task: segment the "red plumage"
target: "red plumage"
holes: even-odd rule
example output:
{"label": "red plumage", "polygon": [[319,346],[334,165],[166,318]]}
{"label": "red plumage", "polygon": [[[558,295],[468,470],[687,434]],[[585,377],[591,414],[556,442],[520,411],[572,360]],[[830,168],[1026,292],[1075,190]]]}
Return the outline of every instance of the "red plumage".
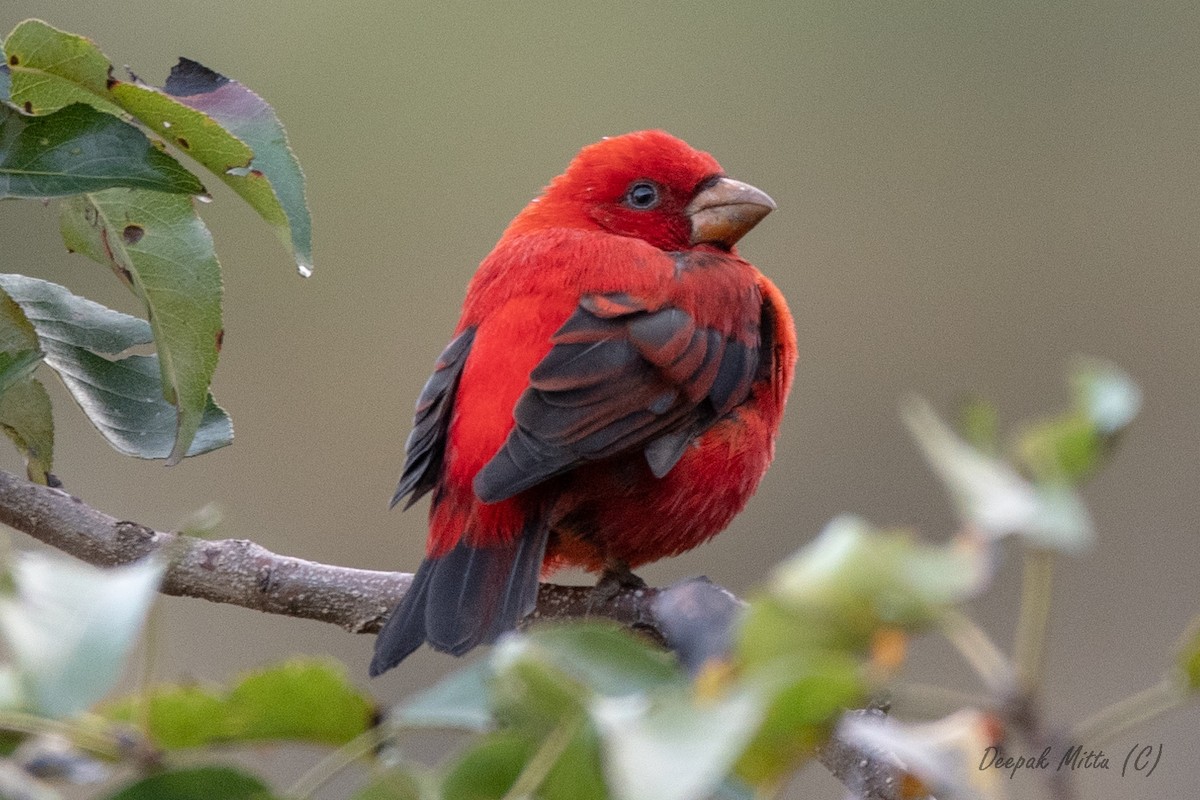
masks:
{"label": "red plumage", "polygon": [[594,570],[637,566],[693,548],[722,530],[753,494],[771,459],[796,357],[795,333],[787,305],[772,283],[735,252],[734,243],[775,206],[763,192],[725,177],[714,158],[661,131],[646,131],[603,140],[582,150],[563,174],[514,219],[469,285],[461,319],[420,398],[396,501],[432,493],[427,555],[409,591],[378,637],[371,673],[375,675],[395,665],[423,642],[458,655],[511,629],[534,605],[539,574],[567,564]]}

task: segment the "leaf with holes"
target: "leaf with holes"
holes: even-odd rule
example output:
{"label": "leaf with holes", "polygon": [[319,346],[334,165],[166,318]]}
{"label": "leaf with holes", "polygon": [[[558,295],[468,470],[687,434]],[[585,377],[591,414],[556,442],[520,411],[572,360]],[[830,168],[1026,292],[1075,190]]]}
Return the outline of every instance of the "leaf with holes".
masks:
{"label": "leaf with holes", "polygon": [[[177,411],[165,401],[158,356],[126,355],[128,349],[153,342],[151,327],[146,321],[108,309],[96,303],[74,295],[59,285],[20,275],[0,274],[0,286],[18,303],[35,328],[47,364],[57,372],[83,411],[114,448],[124,453],[144,458],[168,458],[176,441]],[[208,394],[198,430],[186,455],[192,456],[230,444],[233,435],[231,421]]]}
{"label": "leaf with holes", "polygon": [[26,20],[15,28],[4,44],[12,72],[12,100],[32,113],[45,114],[71,102],[85,101],[111,113],[127,112],[218,176],[270,224],[292,252],[300,272],[307,275],[312,269],[311,223],[305,195],[304,178],[272,107],[241,84],[184,58],[176,65],[163,91],[134,79],[123,81],[112,76],[110,62],[89,39],[55,29],[39,20]]}
{"label": "leaf with holes", "polygon": [[209,232],[196,213],[190,198],[138,190],[117,189],[77,196],[64,201],[61,217],[62,236],[68,247],[112,268],[145,303],[156,345],[165,400],[178,408],[178,432],[167,463],[177,463],[188,450],[205,414],[209,385],[217,363],[222,334],[220,269]]}
{"label": "leaf with holes", "polygon": [[245,178],[242,182],[226,181],[274,227],[283,243],[291,248],[301,273],[308,274],[312,267],[311,222],[306,199],[304,176],[274,109],[255,93],[239,83],[188,59],[180,59],[171,72],[162,91],[186,105],[210,116],[252,149],[254,157],[248,168],[235,171],[229,178]]}
{"label": "leaf with holes", "polygon": [[77,103],[40,118],[27,116],[0,103],[0,199],[11,197],[39,198],[69,195],[115,187],[140,188],[172,193],[198,194],[205,190],[197,178],[170,156],[154,147],[141,130],[109,114],[103,113],[88,105]]}

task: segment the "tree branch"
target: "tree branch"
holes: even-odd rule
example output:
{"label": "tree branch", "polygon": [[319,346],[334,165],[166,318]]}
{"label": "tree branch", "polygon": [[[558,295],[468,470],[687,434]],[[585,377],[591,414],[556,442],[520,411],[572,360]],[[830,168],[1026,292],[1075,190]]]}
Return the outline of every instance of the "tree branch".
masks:
{"label": "tree branch", "polygon": [[[388,611],[400,601],[411,582],[412,574],[346,568],[280,555],[250,541],[231,539],[213,541],[152,529],[139,523],[119,520],[95,509],[62,490],[36,484],[0,470],[0,522],[95,566],[112,566],[131,563],[158,551],[171,559],[160,590],[167,595],[195,597],[270,613],[332,623],[356,633],[376,633]],[[655,628],[651,605],[657,593],[654,589],[623,588],[600,603],[588,587],[542,584],[534,619],[578,617],[590,614],[604,616],[628,626]]]}

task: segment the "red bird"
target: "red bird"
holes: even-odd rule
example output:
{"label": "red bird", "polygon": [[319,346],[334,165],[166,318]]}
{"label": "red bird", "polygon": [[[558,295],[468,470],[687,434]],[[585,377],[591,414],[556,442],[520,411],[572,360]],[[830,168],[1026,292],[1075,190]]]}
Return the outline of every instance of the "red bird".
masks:
{"label": "red bird", "polygon": [[733,249],[736,242],[776,206],[764,192],[726,177],[714,158],[661,131],[643,131],[602,140],[581,150],[570,166],[515,218],[471,281],[459,324],[418,399],[403,475],[392,504],[432,494],[426,556],[407,593],[378,636],[370,672],[375,676],[393,667],[424,642],[457,656],[512,629],[534,607],[540,575],[566,564],[627,577],[629,568],[689,550],[720,532],[745,505],[768,467],[793,374],[797,346],[790,312],[776,287]]}

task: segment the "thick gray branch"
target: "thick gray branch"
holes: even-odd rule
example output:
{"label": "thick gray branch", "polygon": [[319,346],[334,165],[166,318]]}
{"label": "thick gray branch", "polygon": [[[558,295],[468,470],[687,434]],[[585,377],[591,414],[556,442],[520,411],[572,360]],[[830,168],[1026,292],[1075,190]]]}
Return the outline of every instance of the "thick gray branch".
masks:
{"label": "thick gray branch", "polygon": [[[278,555],[248,540],[206,540],[153,529],[106,515],[62,490],[39,485],[0,470],[0,522],[98,567],[130,563],[154,552],[164,552],[171,560],[161,589],[166,594],[201,598],[266,612],[332,623],[357,633],[376,633],[388,610],[400,600],[412,580],[411,574],[347,568]],[[537,617],[578,617],[589,613],[608,617],[628,626],[652,626],[650,606],[655,590],[622,589],[599,605],[587,588],[543,584],[539,594]]]}

